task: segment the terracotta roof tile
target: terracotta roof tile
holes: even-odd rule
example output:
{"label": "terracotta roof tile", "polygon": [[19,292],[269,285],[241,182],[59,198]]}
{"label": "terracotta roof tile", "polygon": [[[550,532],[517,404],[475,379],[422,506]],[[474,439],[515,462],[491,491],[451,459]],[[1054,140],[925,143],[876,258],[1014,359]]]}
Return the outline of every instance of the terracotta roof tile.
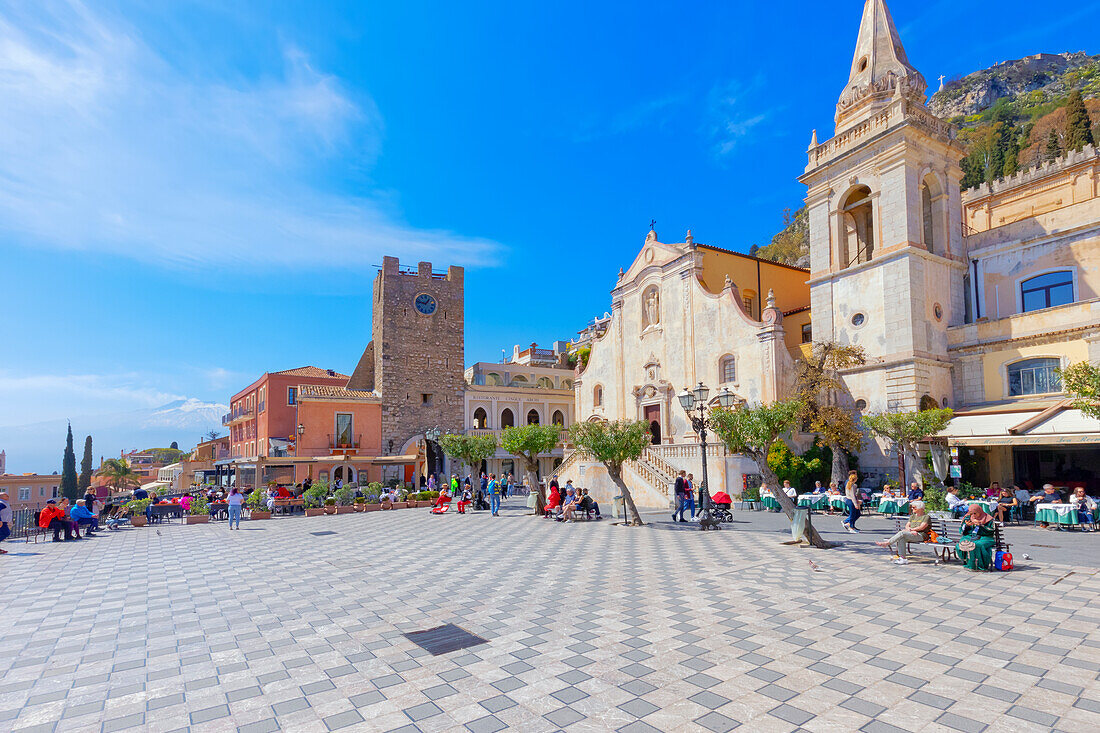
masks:
{"label": "terracotta roof tile", "polygon": [[347,380],[350,376],[341,373],[312,366],[307,366],[275,372],[271,374],[294,376],[311,377],[329,377]]}
{"label": "terracotta roof tile", "polygon": [[310,384],[298,386],[298,399],[319,398],[351,399],[372,400],[379,398],[373,391],[349,389],[343,386],[331,385],[321,385]]}

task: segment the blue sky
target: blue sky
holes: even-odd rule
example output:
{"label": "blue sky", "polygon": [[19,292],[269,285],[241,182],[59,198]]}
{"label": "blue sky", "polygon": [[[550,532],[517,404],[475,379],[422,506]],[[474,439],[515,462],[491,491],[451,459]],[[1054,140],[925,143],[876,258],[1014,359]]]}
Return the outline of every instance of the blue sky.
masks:
{"label": "blue sky", "polygon": [[[812,128],[829,137],[835,100],[845,82],[863,3],[528,3],[44,2],[0,7],[0,260],[3,264],[3,351],[0,357],[0,427],[151,407],[182,397],[220,403],[262,372],[310,364],[350,371],[370,336],[369,291],[381,254],[467,266],[467,361],[498,359],[502,347],[569,337],[609,306],[608,290],[640,246],[652,217],[662,241],[680,241],[689,227],[697,240],[739,250],[767,240],[804,193],[797,181]],[[981,31],[960,27],[966,4],[896,0],[889,4],[911,60],[931,82],[1039,51],[1089,50],[1100,22],[1100,5],[1086,4],[1069,14],[1037,14],[1032,3],[1006,2],[983,14]],[[15,470],[54,470],[24,463],[8,453]]]}

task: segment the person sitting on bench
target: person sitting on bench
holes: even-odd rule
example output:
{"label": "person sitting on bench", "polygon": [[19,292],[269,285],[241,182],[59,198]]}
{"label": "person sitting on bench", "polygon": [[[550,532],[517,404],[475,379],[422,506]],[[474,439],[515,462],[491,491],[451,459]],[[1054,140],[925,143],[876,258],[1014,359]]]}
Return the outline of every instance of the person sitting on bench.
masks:
{"label": "person sitting on bench", "polygon": [[931,524],[929,516],[924,511],[924,501],[916,500],[910,503],[911,514],[904,528],[888,540],[875,542],[877,546],[885,548],[896,545],[898,558],[893,561],[901,565],[908,564],[908,543],[920,543],[929,541],[931,532]]}
{"label": "person sitting on bench", "polygon": [[562,515],[557,521],[567,521],[572,520],[577,507],[577,498],[574,487],[570,484],[567,484],[565,497],[562,503]]}
{"label": "person sitting on bench", "polygon": [[86,536],[95,536],[94,532],[99,531],[98,516],[92,512],[88,510],[84,499],[78,499],[75,506],[70,510],[70,518],[75,521],[78,525],[87,525],[88,527],[85,533]]}
{"label": "person sitting on bench", "polygon": [[[39,513],[39,526],[44,529],[53,529],[53,542],[62,542],[60,534],[63,529],[65,533],[65,540],[74,540],[74,522],[66,517],[64,508],[60,507],[54,499],[49,499],[45,508]],[[75,534],[75,538],[79,538],[79,534]]]}
{"label": "person sitting on bench", "polygon": [[556,482],[552,481],[550,487],[545,510],[545,517],[549,518],[554,516],[561,503],[561,497]]}
{"label": "person sitting on bench", "polygon": [[590,497],[587,489],[581,489],[581,496],[579,504],[580,505],[580,509],[586,513],[593,512],[597,520],[601,519],[598,503]]}

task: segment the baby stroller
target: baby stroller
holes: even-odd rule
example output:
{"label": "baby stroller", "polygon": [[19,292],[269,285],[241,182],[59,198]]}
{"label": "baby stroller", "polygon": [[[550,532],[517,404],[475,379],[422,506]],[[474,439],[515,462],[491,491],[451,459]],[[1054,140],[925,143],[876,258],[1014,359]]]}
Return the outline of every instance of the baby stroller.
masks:
{"label": "baby stroller", "polygon": [[731,497],[725,492],[718,492],[711,497],[711,501],[713,505],[713,514],[715,519],[719,522],[733,522],[733,515],[731,509],[732,501]]}

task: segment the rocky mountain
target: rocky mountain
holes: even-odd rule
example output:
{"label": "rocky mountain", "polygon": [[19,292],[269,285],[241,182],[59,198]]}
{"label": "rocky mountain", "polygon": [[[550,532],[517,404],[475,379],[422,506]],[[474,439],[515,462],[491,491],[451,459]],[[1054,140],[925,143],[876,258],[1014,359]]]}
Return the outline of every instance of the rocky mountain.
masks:
{"label": "rocky mountain", "polygon": [[930,99],[928,105],[933,114],[958,124],[965,124],[970,118],[992,107],[999,99],[1006,98],[1017,103],[1021,111],[1062,101],[1074,88],[1080,88],[1085,98],[1100,96],[1100,55],[1091,56],[1083,52],[1052,54],[1035,54],[1021,59],[1003,62],[960,78],[948,81]]}

